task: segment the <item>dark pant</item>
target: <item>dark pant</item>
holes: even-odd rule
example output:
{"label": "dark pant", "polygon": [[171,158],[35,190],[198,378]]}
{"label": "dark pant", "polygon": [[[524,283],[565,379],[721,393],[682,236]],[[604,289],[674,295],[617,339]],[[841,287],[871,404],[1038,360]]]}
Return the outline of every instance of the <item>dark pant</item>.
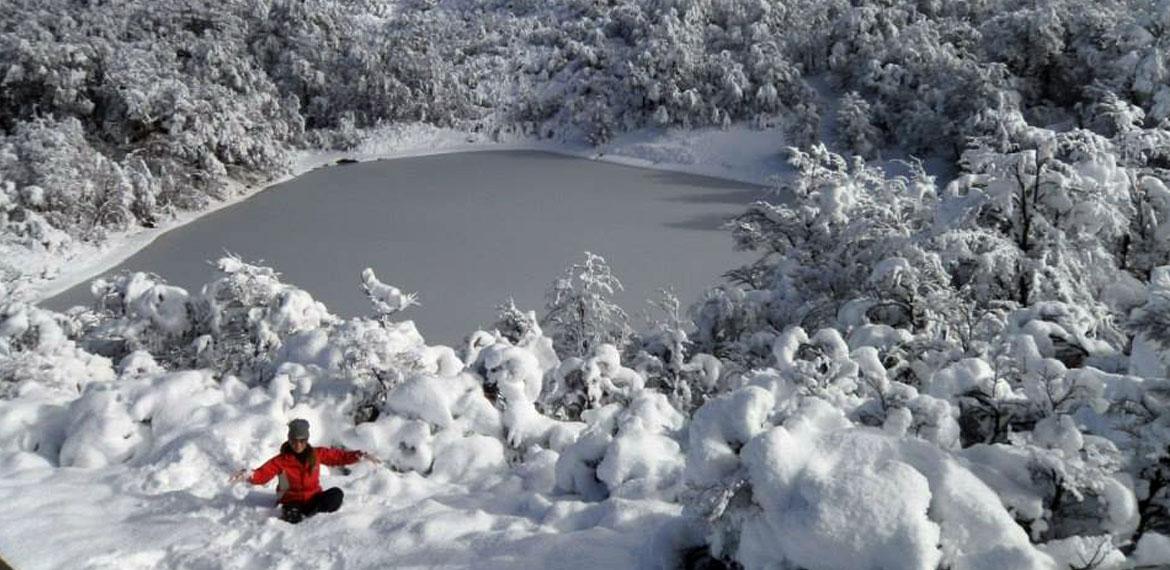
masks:
{"label": "dark pant", "polygon": [[319,513],[336,512],[342,504],[344,495],[341,489],[333,487],[316,495],[306,502],[298,503],[288,503],[282,506],[284,518],[290,522],[298,522],[302,519]]}

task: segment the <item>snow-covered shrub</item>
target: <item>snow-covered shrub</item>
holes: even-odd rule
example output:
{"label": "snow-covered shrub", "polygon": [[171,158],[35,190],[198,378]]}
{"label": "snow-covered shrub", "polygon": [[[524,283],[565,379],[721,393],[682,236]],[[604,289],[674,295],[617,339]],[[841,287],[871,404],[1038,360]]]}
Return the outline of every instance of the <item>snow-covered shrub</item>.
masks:
{"label": "snow-covered shrub", "polygon": [[378,320],[355,318],[342,322],[328,330],[312,329],[294,334],[287,338],[277,356],[277,361],[298,363],[308,366],[315,366],[342,379],[341,391],[354,395],[353,414],[356,422],[376,419],[389,393],[409,375],[417,372],[436,373],[446,376],[457,374],[464,366],[453,354],[445,357],[435,354],[441,361],[427,362],[427,357],[433,354],[411,321],[393,323],[384,317]]}
{"label": "snow-covered shrub", "polygon": [[[990,362],[972,359],[956,362],[932,376],[930,387],[931,394],[957,402],[961,411],[960,419],[965,443],[987,442],[1004,443],[1012,431],[1027,430],[1042,419],[1061,414],[1075,414],[1083,408],[1104,412],[1110,404],[1105,397],[1105,386],[1096,375],[1079,369],[1071,369],[1059,360],[1045,355],[1034,336],[1026,334],[1006,334],[988,358]],[[1048,327],[1028,326],[1044,333],[1042,340],[1049,355],[1053,354],[1051,338],[1062,338],[1048,333]],[[1048,322],[1063,333],[1065,329]]]}
{"label": "snow-covered shrub", "polygon": [[1131,356],[1129,360],[1129,372],[1144,376],[1165,377],[1170,376],[1170,354],[1166,354],[1170,346],[1170,288],[1170,266],[1163,266],[1154,269],[1148,287],[1146,303],[1133,311],[1130,327],[1134,334]]}
{"label": "snow-covered shrub", "polygon": [[541,322],[550,330],[556,352],[564,357],[585,355],[606,342],[623,348],[630,334],[625,311],[611,301],[611,297],[623,288],[620,282],[614,275],[604,258],[586,251],[584,261],[566,268],[562,277],[553,282],[547,294],[546,314]]}
{"label": "snow-covered shrub", "polygon": [[16,397],[24,390],[57,390],[74,395],[80,393],[85,385],[92,382],[106,382],[115,378],[112,362],[108,358],[87,352],[75,342],[77,325],[69,317],[20,302],[11,302],[0,305],[0,399]]}
{"label": "snow-covered shrub", "polygon": [[1033,533],[1047,532],[1048,536],[1092,535],[1094,531],[1105,532],[1120,539],[1137,528],[1137,504],[1132,489],[1117,474],[1121,467],[1120,453],[1114,444],[1105,438],[1082,434],[1070,416],[1052,416],[1040,421],[1029,434],[1017,438],[1014,444],[1026,446],[1030,453],[1029,469],[1033,484],[1040,486],[1045,509],[1052,519],[1041,528],[1034,524]]}
{"label": "snow-covered shrub", "polygon": [[589,501],[599,501],[608,497],[608,489],[597,476],[596,469],[604,457],[612,439],[616,423],[615,416],[622,410],[618,404],[612,404],[605,407],[587,411],[582,414],[582,419],[589,427],[582,431],[576,441],[561,453],[556,462],[556,488],[562,491],[576,494]]}
{"label": "snow-covered shrub", "polygon": [[960,430],[955,418],[956,412],[949,400],[922,394],[914,387],[890,378],[889,373],[879,360],[877,350],[872,347],[862,347],[855,350],[850,356],[859,366],[859,393],[867,399],[853,413],[861,424],[881,427],[889,434],[899,436],[915,436],[935,444],[944,449],[958,448],[960,441]]}
{"label": "snow-covered shrub", "polygon": [[1047,136],[1030,149],[1006,153],[978,144],[962,155],[967,173],[950,184],[944,194],[944,202],[954,209],[951,235],[974,245],[972,238],[982,233],[986,239],[1000,241],[1002,261],[992,266],[976,257],[987,255],[969,245],[966,252],[949,247],[958,256],[945,255],[945,262],[970,267],[958,275],[960,286],[972,288],[983,300],[988,298],[1009,299],[1025,305],[1040,300],[1063,300],[1093,306],[1093,294],[1111,281],[1119,246],[1127,230],[1131,206],[1125,173],[1108,150],[1109,142],[1083,130]]}
{"label": "snow-covered shrub", "polygon": [[689,426],[686,477],[688,485],[706,491],[713,489],[720,490],[729,489],[734,490],[743,474],[739,452],[748,441],[767,427],[775,400],[770,392],[759,387],[749,386],[713,399],[697,410]]}
{"label": "snow-covered shrub", "polygon": [[43,189],[37,186],[26,186],[19,191],[13,182],[0,179],[0,229],[3,233],[3,242],[12,243],[33,251],[55,252],[62,249],[72,243],[72,238],[64,231],[54,227],[42,214],[31,208],[24,206],[22,202],[34,207],[43,205],[44,198]]}
{"label": "snow-covered shrub", "polygon": [[417,304],[417,293],[404,293],[396,287],[380,282],[371,268],[365,268],[361,274],[362,286],[363,291],[369,298],[374,308],[375,314],[382,319],[387,319],[396,313]]}
{"label": "snow-covered shrub", "polygon": [[740,481],[709,503],[703,513],[712,524],[711,549],[716,556],[734,560],[748,568],[795,565],[807,568],[875,567],[934,568],[941,565],[957,568],[988,568],[1001,564],[1033,568],[1056,568],[1051,559],[1030,545],[1026,534],[999,503],[994,492],[946,452],[926,442],[903,439],[868,428],[856,428],[838,409],[819,398],[803,398],[776,428],[759,420],[771,412],[761,391],[758,412],[752,416],[752,431],[735,437],[741,447],[715,470],[687,477],[692,484],[732,475]]}
{"label": "snow-covered shrub", "polygon": [[169,358],[193,340],[197,331],[195,300],[184,289],[168,285],[158,276],[138,272],[120,274],[111,278],[95,280],[90,287],[95,299],[95,310],[102,316],[102,323],[86,332],[86,344],[90,349],[114,358],[120,358],[134,351],[143,350]]}
{"label": "snow-covered shrub", "polygon": [[1068,416],[1055,416],[1042,421],[1032,432],[1015,437],[1012,444],[976,445],[961,452],[977,475],[998,493],[1002,502],[1029,531],[1034,540],[1067,538],[1074,535],[1093,536],[1108,533],[1119,543],[1137,529],[1138,517],[1137,502],[1125,476],[1119,473],[1118,450],[1112,443],[1100,437],[1083,435]]}
{"label": "snow-covered shrub", "polygon": [[685,426],[686,418],[671,406],[664,394],[644,390],[637,393],[626,406],[615,403],[587,411],[583,415],[586,426],[573,443],[564,448],[556,463],[556,486],[560,491],[577,494],[587,500],[596,501],[611,496],[641,498],[663,494],[669,499],[676,492],[684,467],[684,456],[678,438]]}
{"label": "snow-covered shrub", "polygon": [[146,464],[158,461],[158,457],[177,441],[188,437],[191,426],[211,424],[223,411],[216,406],[226,400],[225,392],[208,371],[185,371],[169,373],[162,372],[147,354],[139,352],[126,357],[119,381],[90,384],[67,408],[68,422],[65,426],[59,452],[59,465],[94,468],[133,460]]}
{"label": "snow-covered shrub", "polygon": [[[465,358],[469,359],[468,370],[475,376],[485,398],[500,415],[504,441],[510,450],[524,454],[536,449],[548,449],[559,450],[569,443],[583,426],[576,422],[558,421],[570,418],[564,409],[557,406],[558,397],[548,397],[559,390],[549,380],[561,364],[552,348],[551,339],[544,337],[539,326],[530,320],[532,327],[515,345],[505,337],[480,331],[471,335],[471,345]],[[526,318],[535,319],[530,312]]]}
{"label": "snow-covered shrub", "polygon": [[64,466],[89,467],[101,467],[114,463],[124,462],[132,457],[136,446],[142,442],[145,428],[133,420],[121,397],[118,389],[110,384],[94,384],[70,405],[67,413],[69,420],[60,449],[60,464]]}
{"label": "snow-covered shrub", "polygon": [[867,159],[876,158],[881,141],[879,131],[872,125],[871,106],[855,92],[846,94],[842,99],[837,112],[838,131],[843,142],[850,153],[855,154]]}
{"label": "snow-covered shrub", "polygon": [[639,351],[633,361],[635,369],[644,377],[646,385],[667,394],[672,404],[678,409],[690,413],[722,388],[723,362],[710,354],[692,353],[689,349],[691,344],[678,299],[673,292],[663,290],[661,300],[651,303],[665,315],[657,320],[649,319],[650,331],[638,339]]}
{"label": "snow-covered shrub", "polygon": [[[498,469],[504,465],[503,426],[501,415],[484,396],[478,378],[465,373],[452,377],[439,377],[422,374],[411,377],[388,394],[383,412],[369,429],[386,435],[381,444],[392,467],[399,470],[429,473],[434,469],[443,473],[445,477],[458,477],[468,475],[481,468]],[[485,455],[477,457],[476,448]],[[485,437],[496,443],[487,443]]]}
{"label": "snow-covered shrub", "polygon": [[548,389],[541,397],[542,408],[555,417],[578,419],[585,410],[601,407],[613,402],[626,403],[645,388],[645,378],[638,372],[622,365],[618,349],[610,344],[601,344],[585,358],[568,358],[551,372]]}
{"label": "snow-covered shrub", "polygon": [[801,327],[790,327],[777,337],[773,346],[774,364],[784,383],[791,388],[773,389],[786,395],[791,389],[803,395],[814,395],[841,402],[858,391],[860,366],[850,358],[848,346],[837,330],[828,328],[819,330],[811,338]]}
{"label": "snow-covered shrub", "polygon": [[[772,293],[765,314],[756,318],[780,331],[789,323],[799,323],[814,328],[832,323],[842,304],[869,292],[878,304],[885,300],[880,282],[894,259],[923,260],[907,277],[922,283],[911,290],[907,317],[927,311],[930,293],[944,280],[933,267],[929,255],[917,249],[911,240],[928,225],[934,202],[933,182],[918,165],[910,177],[891,176],[858,160],[851,163],[818,145],[806,153],[792,149],[791,163],[799,170],[793,182],[780,190],[794,196],[795,203],[758,202],[731,222],[738,248],[761,253],[759,261],[728,274],[733,279],[757,289],[769,289]],[[887,303],[897,306],[906,304],[904,299],[890,298]]]}
{"label": "snow-covered shrub", "polygon": [[206,317],[205,334],[195,340],[194,357],[196,364],[213,366],[224,373],[234,374],[251,381],[261,381],[273,372],[271,366],[285,339],[292,334],[331,324],[336,320],[321,303],[314,300],[306,291],[281,283],[276,272],[269,268],[248,264],[235,257],[226,257],[219,260],[218,267],[223,275],[205,286],[202,295]]}
{"label": "snow-covered shrub", "polygon": [[507,302],[497,306],[497,320],[493,328],[513,344],[519,344],[535,336],[541,336],[543,332],[539,325],[539,322],[534,311],[523,311],[516,306],[514,300],[509,298]]}
{"label": "snow-covered shrub", "polygon": [[1061,568],[1088,568],[1103,570],[1128,568],[1129,564],[1124,554],[1113,542],[1111,536],[1107,535],[1099,536],[1077,536],[1049,541],[1039,546],[1041,550],[1053,558]]}
{"label": "snow-covered shrub", "polygon": [[[534,311],[520,311],[511,300],[505,305],[501,305],[498,319],[495,325],[496,334],[503,337],[511,345],[527,350],[535,356],[542,371],[547,372],[560,364],[560,359],[553,345],[554,340],[545,334]],[[478,358],[479,352],[490,343],[485,342],[475,350],[475,356],[469,355],[469,362],[474,363]],[[499,343],[498,339],[492,338],[491,343]]]}
{"label": "snow-covered shrub", "polygon": [[[724,359],[743,360],[742,364],[749,366],[770,358],[770,345],[769,334],[774,335],[774,331],[770,331],[767,319],[769,307],[774,295],[768,290],[750,289],[736,285],[722,285],[706,290],[689,310],[689,316],[696,329],[692,338],[695,352],[709,353]],[[761,276],[766,270],[758,264],[752,268],[761,267]],[[761,331],[764,342],[759,342]]]}

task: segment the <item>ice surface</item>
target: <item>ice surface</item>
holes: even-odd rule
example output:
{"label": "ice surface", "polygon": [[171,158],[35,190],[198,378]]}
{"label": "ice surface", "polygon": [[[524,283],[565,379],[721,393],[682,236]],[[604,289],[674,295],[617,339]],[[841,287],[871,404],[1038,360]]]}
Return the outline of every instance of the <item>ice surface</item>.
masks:
{"label": "ice surface", "polygon": [[[512,296],[521,308],[542,308],[546,288],[568,262],[587,250],[604,255],[626,288],[616,299],[630,311],[639,311],[658,289],[673,285],[687,303],[729,268],[750,260],[750,255],[732,252],[729,234],[716,230],[722,221],[759,197],[763,187],[720,179],[595,162],[540,152],[513,151],[452,154],[332,167],[314,171],[168,233],[112,270],[149,271],[166,276],[170,284],[193,290],[214,274],[206,262],[220,258],[225,250],[279,269],[283,281],[303,288],[341,317],[372,314],[370,302],[360,289],[363,269],[370,267],[403,291],[417,291],[420,307],[403,312],[431,342],[457,345],[467,331],[493,323],[495,306]],[[74,287],[44,304],[58,309],[90,301],[87,284]]]}

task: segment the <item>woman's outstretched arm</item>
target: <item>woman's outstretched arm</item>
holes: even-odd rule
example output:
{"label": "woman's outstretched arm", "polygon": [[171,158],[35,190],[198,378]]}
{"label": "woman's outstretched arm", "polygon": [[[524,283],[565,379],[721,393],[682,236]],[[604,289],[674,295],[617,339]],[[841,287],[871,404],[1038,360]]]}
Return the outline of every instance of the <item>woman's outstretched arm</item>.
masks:
{"label": "woman's outstretched arm", "polygon": [[264,463],[260,468],[253,470],[246,468],[241,469],[237,471],[230,477],[229,482],[234,483],[246,481],[251,484],[256,485],[264,485],[280,472],[280,468],[277,462],[278,456],[276,456]]}
{"label": "woman's outstretched arm", "polygon": [[352,451],[338,448],[322,447],[318,447],[317,452],[318,458],[322,465],[336,466],[349,465],[357,462],[362,459],[366,459],[375,463],[380,463],[380,460],[364,451],[356,450]]}

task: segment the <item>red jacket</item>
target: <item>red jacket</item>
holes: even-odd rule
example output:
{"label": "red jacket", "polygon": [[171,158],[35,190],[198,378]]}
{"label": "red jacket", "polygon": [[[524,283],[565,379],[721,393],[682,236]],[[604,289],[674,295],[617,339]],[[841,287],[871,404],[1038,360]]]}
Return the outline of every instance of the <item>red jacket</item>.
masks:
{"label": "red jacket", "polygon": [[311,471],[307,464],[303,464],[293,453],[285,451],[269,460],[251,474],[249,482],[256,485],[264,485],[278,475],[283,475],[287,483],[287,490],[279,499],[279,503],[301,503],[309,500],[322,491],[319,481],[320,465],[339,466],[356,463],[361,457],[361,452],[327,447],[316,447],[318,463]]}

